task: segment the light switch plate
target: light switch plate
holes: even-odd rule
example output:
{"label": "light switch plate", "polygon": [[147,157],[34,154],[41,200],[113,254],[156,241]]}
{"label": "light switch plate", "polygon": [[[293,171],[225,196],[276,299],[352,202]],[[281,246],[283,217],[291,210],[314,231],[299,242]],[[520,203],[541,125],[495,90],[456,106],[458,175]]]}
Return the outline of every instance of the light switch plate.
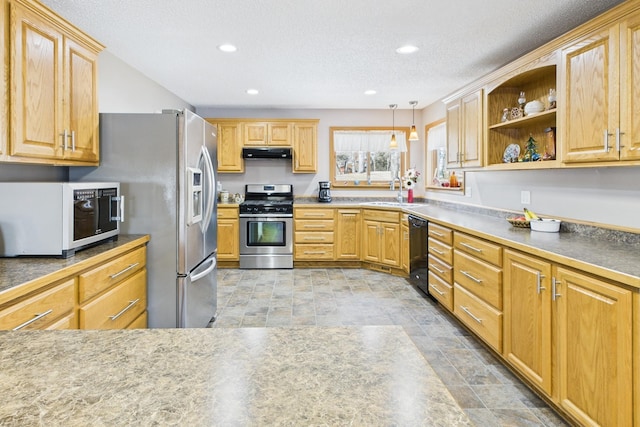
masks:
{"label": "light switch plate", "polygon": [[529,205],[531,202],[531,195],[530,191],[526,190],[522,190],[524,191],[521,191],[521,203],[527,205]]}

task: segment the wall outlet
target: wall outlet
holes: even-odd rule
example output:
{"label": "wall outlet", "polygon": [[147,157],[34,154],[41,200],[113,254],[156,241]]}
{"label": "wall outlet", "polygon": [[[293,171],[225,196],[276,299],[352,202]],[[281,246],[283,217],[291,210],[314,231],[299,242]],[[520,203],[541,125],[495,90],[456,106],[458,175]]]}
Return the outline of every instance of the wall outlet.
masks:
{"label": "wall outlet", "polygon": [[521,192],[521,203],[526,205],[530,205],[531,201],[531,195],[530,191],[524,190],[522,191]]}

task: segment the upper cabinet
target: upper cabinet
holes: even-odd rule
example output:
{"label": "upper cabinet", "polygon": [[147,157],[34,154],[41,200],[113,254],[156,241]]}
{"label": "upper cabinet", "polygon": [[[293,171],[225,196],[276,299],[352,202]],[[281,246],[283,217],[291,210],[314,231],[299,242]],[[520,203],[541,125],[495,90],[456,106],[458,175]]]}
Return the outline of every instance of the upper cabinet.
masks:
{"label": "upper cabinet", "polygon": [[564,69],[566,107],[565,111],[563,160],[567,163],[592,162],[608,162],[632,160],[640,160],[640,63],[640,13],[635,12],[619,22],[584,36],[564,49],[562,54]]}
{"label": "upper cabinet", "polygon": [[295,123],[293,126],[293,173],[313,173],[317,172],[317,122],[311,123]]}
{"label": "upper cabinet", "polygon": [[218,129],[217,140],[218,144],[217,149],[218,171],[223,172],[244,172],[244,162],[242,158],[242,150],[241,125],[236,122],[221,122],[216,124]]}
{"label": "upper cabinet", "polygon": [[56,16],[39,3],[28,0],[15,0],[10,3],[8,32],[10,52],[9,70],[11,85],[8,109],[10,118],[10,131],[2,161],[64,165],[97,165],[99,161],[99,136],[97,90],[97,57],[103,46]]}
{"label": "upper cabinet", "polygon": [[259,122],[257,123],[243,123],[243,142],[244,146],[291,146],[291,123],[279,123]]}
{"label": "upper cabinet", "polygon": [[[557,167],[555,148],[556,105],[549,100],[550,91],[555,94],[557,83],[557,54],[554,53],[538,59],[515,70],[489,85],[487,91],[487,141],[485,165],[492,168]],[[535,104],[539,107],[535,112],[525,106]],[[519,105],[519,101],[524,103],[524,109]],[[532,159],[532,153],[539,155]]]}
{"label": "upper cabinet", "polygon": [[446,118],[447,165],[449,168],[472,167],[477,167],[482,166],[483,127],[482,89],[466,95],[446,102]]}

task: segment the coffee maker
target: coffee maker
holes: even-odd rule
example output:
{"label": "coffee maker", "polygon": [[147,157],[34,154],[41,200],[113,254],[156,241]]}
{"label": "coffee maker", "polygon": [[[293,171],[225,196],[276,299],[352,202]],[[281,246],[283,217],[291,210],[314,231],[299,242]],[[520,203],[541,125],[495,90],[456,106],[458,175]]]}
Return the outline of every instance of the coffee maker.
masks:
{"label": "coffee maker", "polygon": [[318,202],[331,202],[330,187],[330,182],[326,181],[320,181],[319,183],[318,198]]}

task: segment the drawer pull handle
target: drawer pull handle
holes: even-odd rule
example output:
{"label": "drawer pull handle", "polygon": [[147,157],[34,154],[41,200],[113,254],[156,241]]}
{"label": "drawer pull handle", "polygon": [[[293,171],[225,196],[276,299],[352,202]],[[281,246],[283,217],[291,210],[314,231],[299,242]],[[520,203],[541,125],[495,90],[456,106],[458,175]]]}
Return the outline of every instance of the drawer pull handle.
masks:
{"label": "drawer pull handle", "polygon": [[445,293],[439,290],[435,285],[431,284],[431,288],[436,291],[439,295],[444,296],[445,294]]}
{"label": "drawer pull handle", "polygon": [[137,262],[133,264],[131,264],[127,267],[119,272],[114,274],[109,277],[112,279],[114,279],[128,271],[138,266],[140,264]]}
{"label": "drawer pull handle", "polygon": [[542,290],[546,290],[546,288],[542,286],[542,279],[546,277],[539,272],[536,273],[537,279],[536,277],[537,285],[537,294],[541,294]]}
{"label": "drawer pull handle", "polygon": [[134,305],[138,303],[140,299],[139,298],[132,301],[130,301],[128,305],[125,308],[115,315],[111,316],[107,316],[113,321],[114,321],[127,311],[131,309]]}
{"label": "drawer pull handle", "polygon": [[441,274],[445,274],[445,272],[444,271],[440,269],[436,266],[432,264],[430,264],[429,267],[434,270]]}
{"label": "drawer pull handle", "polygon": [[481,319],[477,317],[472,313],[470,311],[467,307],[461,306],[460,306],[463,311],[471,317],[471,318],[477,322],[477,323],[482,324],[482,319]]}
{"label": "drawer pull handle", "polygon": [[466,243],[462,242],[460,242],[460,245],[469,249],[476,252],[481,253],[482,253],[482,249],[476,248]]}
{"label": "drawer pull handle", "polygon": [[325,214],[321,213],[304,213],[303,216],[308,217],[325,217]]}
{"label": "drawer pull handle", "polygon": [[431,250],[436,253],[440,255],[444,255],[444,252],[432,247]]}
{"label": "drawer pull handle", "polygon": [[320,236],[305,236],[303,240],[324,240],[324,237]]}
{"label": "drawer pull handle", "polygon": [[432,231],[429,231],[429,234],[432,234],[439,237],[444,237],[444,234],[434,231],[430,230]]}
{"label": "drawer pull handle", "polygon": [[321,224],[307,224],[309,225],[305,225],[304,228],[312,228],[319,229],[317,228],[323,229],[321,228],[326,228],[326,226]]}
{"label": "drawer pull handle", "polygon": [[36,314],[33,318],[19,325],[11,330],[16,331],[21,329],[39,320],[52,313],[53,311],[54,310],[50,309],[45,312],[40,314]]}
{"label": "drawer pull handle", "polygon": [[558,294],[557,291],[557,286],[562,283],[554,277],[552,279],[552,300],[556,302],[557,298],[561,297],[561,294]]}
{"label": "drawer pull handle", "polygon": [[326,251],[304,251],[304,254],[307,255],[322,255],[326,254]]}
{"label": "drawer pull handle", "polygon": [[460,270],[460,273],[469,278],[475,282],[479,284],[483,283],[482,282],[482,280],[480,279],[475,278],[474,276],[463,270]]}

